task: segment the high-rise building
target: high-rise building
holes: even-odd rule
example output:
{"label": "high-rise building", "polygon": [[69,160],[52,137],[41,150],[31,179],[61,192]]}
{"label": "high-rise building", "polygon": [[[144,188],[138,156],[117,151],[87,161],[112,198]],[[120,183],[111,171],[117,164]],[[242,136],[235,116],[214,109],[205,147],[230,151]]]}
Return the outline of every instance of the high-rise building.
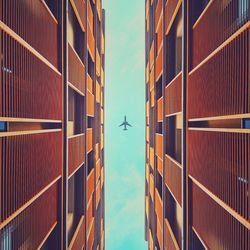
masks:
{"label": "high-rise building", "polygon": [[250,249],[250,107],[250,0],[146,0],[146,109],[146,161],[145,206],[145,238],[148,242],[149,249],[189,249],[193,250],[208,249],[239,249],[246,250]]}
{"label": "high-rise building", "polygon": [[104,249],[104,89],[105,17],[101,0],[0,0],[0,246],[0,250],[31,249]]}

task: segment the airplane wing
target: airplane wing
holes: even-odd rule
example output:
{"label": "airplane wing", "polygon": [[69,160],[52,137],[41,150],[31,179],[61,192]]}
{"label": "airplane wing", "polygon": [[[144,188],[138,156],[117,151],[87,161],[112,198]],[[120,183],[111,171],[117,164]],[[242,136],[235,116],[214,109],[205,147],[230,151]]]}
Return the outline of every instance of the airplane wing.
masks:
{"label": "airplane wing", "polygon": [[126,125],[132,127],[132,125],[127,122]]}
{"label": "airplane wing", "polygon": [[124,122],[120,125],[118,126],[120,127],[125,125],[125,122]]}

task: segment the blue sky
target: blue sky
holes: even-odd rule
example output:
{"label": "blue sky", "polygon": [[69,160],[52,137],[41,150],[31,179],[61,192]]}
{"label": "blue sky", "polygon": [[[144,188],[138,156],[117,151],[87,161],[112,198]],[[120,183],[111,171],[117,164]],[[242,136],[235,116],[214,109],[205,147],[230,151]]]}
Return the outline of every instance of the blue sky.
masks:
{"label": "blue sky", "polygon": [[[103,6],[106,12],[106,49],[105,116],[105,161],[106,215],[105,213],[106,225],[106,250],[147,250],[147,245],[144,239],[144,193],[145,159],[145,100],[144,47],[144,0],[103,0]],[[122,122],[125,114],[133,127],[126,132],[117,126]]]}

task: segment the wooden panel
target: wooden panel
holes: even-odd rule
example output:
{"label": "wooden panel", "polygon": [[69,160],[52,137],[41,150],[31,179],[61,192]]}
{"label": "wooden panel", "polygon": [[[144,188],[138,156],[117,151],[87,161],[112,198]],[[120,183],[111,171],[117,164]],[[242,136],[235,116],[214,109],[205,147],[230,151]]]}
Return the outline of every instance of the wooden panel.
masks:
{"label": "wooden panel", "polygon": [[166,31],[164,32],[168,33],[173,23],[176,16],[181,5],[182,0],[169,0],[166,2],[165,9],[165,23]]}
{"label": "wooden panel", "polygon": [[175,160],[168,156],[165,156],[165,169],[166,167],[165,174],[165,182],[168,187],[181,207],[182,205],[182,170],[180,164],[175,161]]}
{"label": "wooden panel", "polygon": [[157,218],[157,220],[156,233],[160,248],[161,249],[163,249],[163,233],[161,224]]}
{"label": "wooden panel", "polygon": [[88,128],[87,131],[87,153],[91,151],[93,148],[93,130],[92,128]]}
{"label": "wooden panel", "polygon": [[165,88],[165,115],[168,115],[177,113],[182,111],[182,73],[179,73]]}
{"label": "wooden panel", "polygon": [[149,180],[149,187],[150,195],[153,201],[154,199],[154,176],[151,174],[150,173]]}
{"label": "wooden panel", "polygon": [[151,69],[154,63],[154,44],[153,42],[150,50],[150,69]]}
{"label": "wooden panel", "polygon": [[101,60],[100,55],[97,49],[96,52],[96,72],[97,76],[100,76],[101,74]]}
{"label": "wooden panel", "polygon": [[[188,161],[189,167],[189,174],[232,208],[239,214],[249,221],[250,221],[250,203],[248,194],[250,190],[247,184],[249,175],[248,176],[250,157],[250,134],[230,133],[220,132],[188,131],[189,149],[189,157]],[[204,173],[203,169],[207,169]]]}
{"label": "wooden panel", "polygon": [[150,165],[153,169],[154,167],[154,148],[150,147],[150,157],[149,155],[150,159]]}
{"label": "wooden panel", "polygon": [[3,153],[0,157],[0,174],[1,172],[0,181],[1,185],[0,190],[0,223],[6,219],[29,200],[38,193],[61,174],[62,159],[61,155],[62,141],[62,136],[61,132],[56,132],[54,133],[48,133],[28,135],[23,135],[8,137],[4,137],[0,138],[0,148]]}
{"label": "wooden panel", "polygon": [[192,214],[192,220],[191,224],[195,229],[198,233],[204,243],[207,245],[208,249],[250,249],[250,231],[246,228],[237,220],[233,217],[227,212],[203,191],[198,187],[194,184],[192,184],[191,192],[192,196],[192,204],[193,204],[191,212]]}
{"label": "wooden panel", "polygon": [[92,116],[93,118],[94,114],[94,98],[95,98],[93,94],[88,91],[87,92],[87,114],[88,116]]}
{"label": "wooden panel", "polygon": [[3,43],[5,53],[3,54],[2,63],[3,67],[0,73],[0,77],[4,80],[0,82],[0,98],[2,102],[0,105],[0,117],[10,117],[41,119],[62,120],[62,99],[61,101],[62,91],[61,76],[43,62],[36,57],[29,51],[22,46],[15,40],[0,29],[0,35],[1,43]]}
{"label": "wooden panel", "polygon": [[234,39],[231,43],[226,46],[206,62],[189,75],[188,94],[189,105],[188,112],[189,118],[211,117],[216,116],[250,113],[250,100],[246,94],[249,92],[250,86],[249,76],[250,71],[245,68],[249,61],[249,53],[247,52],[250,48],[249,35],[250,29],[247,29]]}
{"label": "wooden panel", "polygon": [[157,102],[157,120],[158,122],[162,122],[163,120],[163,97],[161,97]]}
{"label": "wooden panel", "polygon": [[150,72],[150,92],[154,87],[154,66]]}
{"label": "wooden panel", "polygon": [[[6,1],[2,1],[2,10],[0,19],[4,23],[29,44],[49,61],[57,68],[58,66],[58,43],[59,45],[58,36],[58,28],[57,21],[50,13],[42,1],[34,1],[30,0],[24,1],[19,1],[10,0]],[[6,53],[8,50],[6,47]],[[0,37],[3,35],[1,33]],[[14,56],[16,53],[13,53]]]}
{"label": "wooden panel", "polygon": [[55,184],[42,194],[28,207],[20,214],[10,222],[10,223],[0,230],[1,249],[9,249],[10,243],[12,247],[11,249],[37,249],[38,247],[47,235],[50,230],[57,221],[59,209],[58,204],[58,183],[56,182]]}
{"label": "wooden panel", "polygon": [[156,76],[154,77],[156,77],[156,81],[158,81],[163,72],[163,51],[162,46],[159,51],[159,53],[156,59],[156,74],[155,72]]}
{"label": "wooden panel", "polygon": [[85,135],[83,134],[75,136],[74,136],[68,139],[68,166],[69,176],[85,162]]}
{"label": "wooden panel", "polygon": [[85,227],[84,216],[82,216],[79,223],[77,227],[74,235],[71,241],[68,249],[71,250],[82,250],[85,244],[84,240],[85,234]]}
{"label": "wooden panel", "polygon": [[89,74],[87,74],[87,90],[89,90],[92,94],[93,92],[93,81],[91,77],[90,78]]}
{"label": "wooden panel", "polygon": [[155,27],[159,26],[158,25],[158,21],[159,23],[160,18],[162,15],[163,5],[162,0],[158,0],[158,1],[155,13]]}
{"label": "wooden panel", "polygon": [[99,159],[96,164],[96,184],[100,178],[101,174],[101,162]]}
{"label": "wooden panel", "polygon": [[95,232],[95,227],[94,220],[92,224],[91,222],[90,233],[88,234],[87,241],[87,248],[88,250],[92,250],[93,248],[91,247],[93,247]]}
{"label": "wooden panel", "polygon": [[84,0],[70,0],[72,4],[73,9],[75,10],[76,16],[83,31],[86,31],[86,1]]}
{"label": "wooden panel", "polygon": [[159,172],[162,177],[163,175],[163,160],[161,160],[158,156],[157,159],[157,166],[158,172]]}
{"label": "wooden panel", "polygon": [[68,46],[68,58],[69,76],[69,82],[75,86],[81,93],[85,94],[85,67],[82,61],[77,54],[70,44]]}
{"label": "wooden panel", "polygon": [[180,250],[180,247],[178,245],[177,240],[176,240],[174,235],[171,229],[171,227],[167,219],[165,219],[164,222],[165,232],[164,239],[165,245],[164,243],[165,247],[165,250]]}
{"label": "wooden panel", "polygon": [[99,181],[96,187],[96,210],[98,206],[100,201],[101,195],[101,185],[100,181]]}
{"label": "wooden panel", "polygon": [[193,27],[192,38],[192,53],[193,67],[195,67],[226,40],[238,30],[242,26],[249,21],[249,6],[249,2],[247,3],[248,0],[242,1],[235,0],[231,1],[223,1],[215,0],[210,2],[205,10],[201,16],[197,21]]}
{"label": "wooden panel", "polygon": [[89,201],[94,191],[95,182],[94,175],[94,169],[92,169],[87,178],[87,188],[88,186],[87,193],[88,193],[87,196],[87,201]]}
{"label": "wooden panel", "polygon": [[90,27],[89,22],[88,24],[88,37],[87,35],[88,39],[88,49],[93,62],[95,62],[95,39]]}
{"label": "wooden panel", "polygon": [[157,217],[158,221],[159,220],[160,227],[162,230],[163,224],[163,214],[162,216],[163,210],[163,202],[161,198],[157,189],[156,187],[155,190],[155,209]]}
{"label": "wooden panel", "polygon": [[163,159],[163,135],[159,134],[156,134],[156,139],[155,137],[156,141],[156,147],[155,145],[156,155],[161,159]]}

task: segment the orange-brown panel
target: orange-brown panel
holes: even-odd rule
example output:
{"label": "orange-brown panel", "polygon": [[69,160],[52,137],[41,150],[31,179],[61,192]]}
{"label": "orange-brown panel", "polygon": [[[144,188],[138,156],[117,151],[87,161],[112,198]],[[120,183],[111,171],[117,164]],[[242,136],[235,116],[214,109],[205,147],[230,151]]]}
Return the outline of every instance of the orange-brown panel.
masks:
{"label": "orange-brown panel", "polygon": [[87,92],[87,115],[90,116],[94,116],[94,95],[88,91]]}
{"label": "orange-brown panel", "polygon": [[161,160],[158,156],[157,159],[157,167],[158,171],[161,175],[162,177],[163,175],[163,160]]}
{"label": "orange-brown panel", "polygon": [[146,139],[148,143],[149,141],[149,126],[146,126]]}
{"label": "orange-brown panel", "polygon": [[88,39],[88,49],[93,62],[95,62],[95,39],[93,34],[90,28],[89,22],[88,24],[88,37],[87,35]]}
{"label": "orange-brown panel", "polygon": [[169,31],[175,17],[178,11],[178,7],[179,8],[182,1],[183,0],[169,0],[166,2],[165,9],[165,24],[166,30],[165,32]]}
{"label": "orange-brown panel", "polygon": [[[43,193],[35,200],[23,211],[19,214],[13,220],[0,230],[1,244],[1,249],[34,249],[38,249],[40,245],[52,227],[57,223],[58,223],[59,203],[58,199],[59,195],[59,189],[58,191],[59,183],[55,182],[50,188]],[[9,246],[11,242],[11,248]]]}
{"label": "orange-brown panel", "polygon": [[93,196],[90,197],[92,198],[88,201],[87,210],[87,231],[89,234],[90,227],[93,220]]}
{"label": "orange-brown panel", "polygon": [[165,180],[166,184],[169,188],[172,193],[180,205],[181,207],[182,205],[182,189],[181,191],[182,185],[182,170],[177,162],[173,159],[168,156],[165,156],[165,169],[166,167],[165,174]]}
{"label": "orange-brown panel", "polygon": [[101,175],[101,163],[100,165],[101,161],[99,159],[96,163],[96,181],[97,183]]}
{"label": "orange-brown panel", "polygon": [[102,108],[101,109],[101,124],[104,124],[104,112]]}
{"label": "orange-brown panel", "polygon": [[151,173],[149,179],[150,194],[153,201],[154,199],[154,177]]}
{"label": "orange-brown panel", "polygon": [[160,159],[163,159],[163,135],[159,134],[156,134],[156,154],[159,158],[160,156]]}
{"label": "orange-brown panel", "polygon": [[160,227],[162,228],[163,218],[162,214],[163,210],[163,203],[161,198],[158,192],[157,188],[155,188],[155,206],[156,214],[160,223]]}
{"label": "orange-brown panel", "polygon": [[[43,1],[17,1],[10,0],[6,1],[1,1],[1,7],[2,13],[0,19],[5,24],[23,39],[57,68],[58,66],[59,39],[58,32],[58,25],[52,16],[48,11]],[[12,53],[18,57],[24,61],[27,70],[27,65],[30,59],[23,57],[19,57],[18,53]],[[1,61],[3,56],[7,56],[7,58],[11,59],[11,57],[8,57],[9,48],[5,47],[5,53],[1,54]],[[48,75],[44,72],[42,72],[47,78],[47,84],[54,85],[48,80]],[[13,72],[11,72],[15,74],[18,70],[15,65]],[[22,74],[21,79],[23,79],[24,75],[24,70],[19,70]],[[33,72],[35,75],[34,79],[38,79],[36,72]],[[44,89],[45,81],[41,84]],[[37,69],[41,75],[41,70]],[[7,45],[11,46],[10,41]],[[8,66],[10,67],[10,62],[8,62]],[[21,67],[24,67],[23,62]],[[29,80],[33,79],[30,76]],[[22,88],[24,87],[22,83]]]}
{"label": "orange-brown panel", "polygon": [[162,0],[158,0],[158,1],[155,13],[155,27],[157,27],[157,25],[161,16],[162,16],[162,6],[163,8]]}
{"label": "orange-brown panel", "polygon": [[162,122],[163,120],[163,97],[161,97],[157,102],[157,120],[158,122]]}
{"label": "orange-brown panel", "polygon": [[29,200],[35,196],[43,189],[61,175],[62,167],[62,131],[46,133],[37,134],[0,137],[0,185],[1,194],[0,197],[0,222],[5,220],[24,205]]}
{"label": "orange-brown panel", "polygon": [[154,43],[152,43],[152,45],[150,49],[150,69],[151,69],[154,63]]}
{"label": "orange-brown panel", "polygon": [[182,74],[180,73],[172,80],[170,84],[166,86],[165,91],[165,115],[173,114],[179,112],[181,112],[182,108]]}
{"label": "orange-brown panel", "polygon": [[90,77],[88,73],[87,78],[87,88],[92,94],[93,92],[93,81],[91,77]]}
{"label": "orange-brown panel", "polygon": [[68,161],[69,175],[71,175],[78,167],[84,163],[85,159],[85,135],[83,134],[75,136],[74,136],[68,139],[68,151],[69,149],[68,156]]}
{"label": "orange-brown panel", "polygon": [[93,130],[92,128],[88,128],[87,131],[87,153],[91,151],[93,148]]}
{"label": "orange-brown panel", "polygon": [[151,91],[154,87],[154,66],[150,72],[150,89]]}
{"label": "orange-brown panel", "polygon": [[154,243],[151,230],[149,230],[149,248],[150,250],[154,250],[153,247]]}
{"label": "orange-brown panel", "polygon": [[101,167],[101,188],[103,186],[104,182],[104,167]]}
{"label": "orange-brown panel", "polygon": [[150,147],[150,153],[149,158],[151,167],[154,168],[154,148]]}
{"label": "orange-brown panel", "polygon": [[163,223],[160,223],[158,219],[157,220],[157,233],[156,231],[158,240],[160,247],[160,249],[164,249],[162,248],[163,244],[163,240],[162,242],[163,238],[163,233],[161,224]]}
{"label": "orange-brown panel", "polygon": [[84,94],[85,92],[85,67],[83,63],[73,48],[72,48],[70,44],[68,46],[68,60],[69,66],[68,64],[69,70],[69,82],[72,84],[79,90]]}
{"label": "orange-brown panel", "polygon": [[207,249],[250,249],[250,240],[249,220],[244,222],[248,224],[248,228],[244,226],[244,225],[224,208],[213,199],[205,192],[192,181],[191,190],[192,203],[191,212],[191,224],[195,229],[198,234],[207,247]]}
{"label": "orange-brown panel", "polygon": [[148,83],[149,79],[149,62],[146,67],[146,83]]}
{"label": "orange-brown panel", "polygon": [[68,249],[71,250],[82,250],[85,244],[84,240],[85,232],[84,216],[82,216],[78,225],[75,233],[71,241]]}
{"label": "orange-brown panel", "polygon": [[157,54],[159,54],[159,50],[162,46],[163,42],[163,17],[161,17],[160,20],[159,27],[158,25],[157,32]]}
{"label": "orange-brown panel", "polygon": [[96,6],[99,19],[100,21],[101,19],[101,1],[99,0],[96,1]]}
{"label": "orange-brown panel", "polygon": [[100,181],[99,181],[96,188],[96,209],[98,207],[101,195],[101,185]]}
{"label": "orange-brown panel", "polygon": [[162,74],[163,70],[163,51],[162,47],[161,47],[158,55],[156,59],[156,80],[157,82]]}
{"label": "orange-brown panel", "polygon": [[100,76],[101,72],[101,60],[100,55],[97,49],[96,52],[96,72],[97,76]]}
{"label": "orange-brown panel", "polygon": [[87,238],[87,248],[88,250],[92,250],[93,249],[92,246],[93,248],[94,238],[94,232],[95,234],[94,229],[94,219],[90,226],[90,230],[89,234]]}
{"label": "orange-brown panel", "polygon": [[155,90],[154,87],[150,93],[150,97],[151,107],[154,107],[155,105]]}
{"label": "orange-brown panel", "polygon": [[99,149],[99,143],[96,143],[95,146],[95,158],[97,162],[99,158],[100,158]]}
{"label": "orange-brown panel", "polygon": [[84,32],[86,29],[86,1],[80,0],[71,0],[72,5],[75,10],[75,7],[78,14],[77,17],[79,18],[81,23],[82,23],[83,27],[82,28]]}
{"label": "orange-brown panel", "polygon": [[180,250],[180,247],[178,245],[177,240],[176,240],[174,235],[171,229],[171,227],[167,219],[165,219],[164,226],[165,229],[164,242],[165,249],[163,250]]}
{"label": "orange-brown panel", "polygon": [[94,190],[94,185],[95,187],[94,180],[94,167],[89,174],[87,178],[87,194],[88,192],[87,196],[87,200],[89,201],[92,194],[93,194]]}
{"label": "orange-brown panel", "polygon": [[102,30],[101,37],[101,54],[104,55],[105,53],[105,39],[103,31]]}
{"label": "orange-brown panel", "polygon": [[90,1],[88,1],[88,21],[89,27],[93,35],[94,27],[93,29],[94,25],[94,17],[93,12]]}
{"label": "orange-brown panel", "polygon": [[96,94],[95,92],[96,98],[96,102],[99,103],[101,102],[101,88],[99,83],[98,82],[97,80],[96,83]]}
{"label": "orange-brown panel", "polygon": [[[7,117],[39,119],[60,120],[62,119],[62,86],[61,75],[46,64],[9,35],[0,29],[1,44],[4,44],[4,53],[1,52],[0,89],[0,117]],[[14,1],[7,1],[8,3]]]}

